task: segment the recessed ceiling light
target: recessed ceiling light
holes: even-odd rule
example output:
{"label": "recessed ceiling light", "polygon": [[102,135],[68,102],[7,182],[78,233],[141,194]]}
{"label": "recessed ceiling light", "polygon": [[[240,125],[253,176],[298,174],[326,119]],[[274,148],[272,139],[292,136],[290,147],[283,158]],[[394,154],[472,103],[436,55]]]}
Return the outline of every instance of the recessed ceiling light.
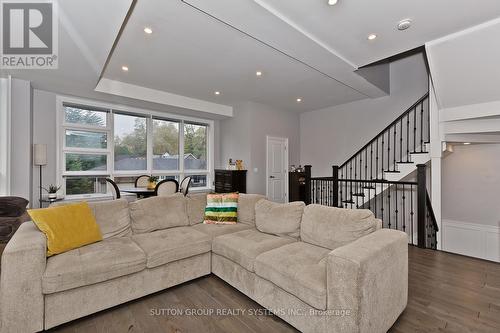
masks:
{"label": "recessed ceiling light", "polygon": [[468,142],[465,142],[462,144],[466,145],[470,145],[472,143]]}
{"label": "recessed ceiling light", "polygon": [[302,98],[297,98],[296,101],[297,103],[301,103],[302,102]]}
{"label": "recessed ceiling light", "polygon": [[152,30],[150,27],[145,27],[144,30],[144,32],[148,34],[152,34],[153,31]]}
{"label": "recessed ceiling light", "polygon": [[262,76],[262,72],[261,71],[257,71],[256,74],[256,76]]}
{"label": "recessed ceiling light", "polygon": [[373,40],[377,38],[377,35],[375,34],[371,34],[367,36],[368,41],[369,40]]}
{"label": "recessed ceiling light", "polygon": [[407,29],[410,28],[412,21],[409,19],[404,19],[399,22],[397,26],[398,30],[402,31]]}
{"label": "recessed ceiling light", "polygon": [[218,91],[215,91],[214,93],[215,95],[219,95],[222,94]]}
{"label": "recessed ceiling light", "polygon": [[122,70],[124,71],[128,71],[130,69],[126,66],[122,66]]}
{"label": "recessed ceiling light", "polygon": [[328,0],[328,5],[332,6],[337,4],[338,2],[338,0]]}

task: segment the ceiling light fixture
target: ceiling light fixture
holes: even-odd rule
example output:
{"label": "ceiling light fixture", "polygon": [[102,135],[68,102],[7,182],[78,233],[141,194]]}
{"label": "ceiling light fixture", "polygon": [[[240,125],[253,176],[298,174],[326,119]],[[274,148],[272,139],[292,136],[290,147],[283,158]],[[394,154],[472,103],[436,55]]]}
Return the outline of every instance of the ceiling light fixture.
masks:
{"label": "ceiling light fixture", "polygon": [[301,103],[302,102],[302,98],[297,98],[296,101],[297,103]]}
{"label": "ceiling light fixture", "polygon": [[150,27],[145,27],[144,30],[144,32],[148,34],[152,34],[153,31],[152,30]]}
{"label": "ceiling light fixture", "polygon": [[332,6],[337,4],[338,2],[338,0],[328,0],[328,5]]}
{"label": "ceiling light fixture", "polygon": [[126,66],[122,66],[122,71],[127,71],[130,69]]}
{"label": "ceiling light fixture", "polygon": [[368,41],[369,40],[373,40],[377,38],[377,35],[375,34],[371,34],[367,36]]}
{"label": "ceiling light fixture", "polygon": [[472,143],[468,142],[465,142],[462,144],[466,145],[470,145]]}
{"label": "ceiling light fixture", "polygon": [[214,93],[215,95],[219,95],[222,94],[218,91],[215,91]]}
{"label": "ceiling light fixture", "polygon": [[262,76],[262,72],[261,71],[257,71],[256,74],[256,76]]}
{"label": "ceiling light fixture", "polygon": [[404,19],[399,22],[397,26],[398,30],[402,31],[407,29],[410,28],[412,21],[409,19]]}

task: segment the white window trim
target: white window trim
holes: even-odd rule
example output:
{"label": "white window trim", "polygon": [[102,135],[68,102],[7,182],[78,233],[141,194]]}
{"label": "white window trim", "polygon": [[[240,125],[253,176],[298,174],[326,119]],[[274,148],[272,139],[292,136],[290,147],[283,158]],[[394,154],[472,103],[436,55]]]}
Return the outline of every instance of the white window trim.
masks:
{"label": "white window trim", "polygon": [[[160,176],[179,175],[179,181],[188,175],[207,175],[207,186],[196,188],[196,191],[204,191],[212,189],[212,180],[214,176],[214,120],[174,114],[158,111],[137,108],[125,105],[103,102],[77,97],[62,95],[56,95],[56,126],[57,146],[56,154],[57,162],[57,178],[65,191],[65,176],[72,175],[84,175],[103,176],[108,175],[112,178],[116,176],[135,176],[139,174],[152,174]],[[183,155],[184,149],[183,141],[184,122],[190,122],[207,125],[207,170],[183,170],[184,162],[182,157],[179,161],[179,170],[153,170],[153,144],[152,121],[154,117],[179,121],[179,155]],[[114,171],[114,117],[112,116],[114,112],[118,113],[122,112],[146,116],[147,122],[147,170],[119,171]],[[100,149],[73,148],[67,149],[65,145],[65,128],[88,130],[108,133],[108,149],[102,149],[102,154],[108,154],[107,163],[107,170],[99,171],[67,172],[65,168],[64,153],[69,150],[73,152],[96,152]],[[64,110],[63,103],[94,107],[108,111],[106,127],[95,127],[78,124],[65,124],[63,116]],[[86,198],[109,197],[109,194],[86,194],[82,195],[68,195],[68,199]]]}

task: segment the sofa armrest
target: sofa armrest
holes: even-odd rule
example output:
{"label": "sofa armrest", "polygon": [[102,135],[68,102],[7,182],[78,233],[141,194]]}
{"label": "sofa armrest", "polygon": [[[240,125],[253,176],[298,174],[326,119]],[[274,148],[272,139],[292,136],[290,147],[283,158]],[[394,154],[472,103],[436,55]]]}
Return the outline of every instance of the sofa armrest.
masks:
{"label": "sofa armrest", "polygon": [[397,230],[382,229],[376,231],[353,242],[332,251],[327,257],[327,302],[329,310],[344,310],[349,311],[349,315],[341,319],[333,318],[330,324],[340,331],[346,330],[354,332],[386,332],[393,324],[406,306],[408,295],[408,238],[406,234]]}
{"label": "sofa armrest", "polygon": [[34,332],[43,330],[44,314],[44,298],[42,292],[42,278],[46,265],[46,236],[31,222],[24,222],[19,228],[4,249],[1,260],[0,289],[0,309],[1,327],[0,332]]}

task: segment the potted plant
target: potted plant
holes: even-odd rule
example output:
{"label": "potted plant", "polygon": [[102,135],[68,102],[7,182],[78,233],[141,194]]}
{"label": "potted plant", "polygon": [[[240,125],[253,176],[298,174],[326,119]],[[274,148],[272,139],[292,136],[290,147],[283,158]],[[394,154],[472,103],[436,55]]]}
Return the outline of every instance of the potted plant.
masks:
{"label": "potted plant", "polygon": [[49,200],[53,200],[57,199],[57,193],[61,187],[56,185],[51,184],[46,188],[42,187],[48,194],[48,198]]}
{"label": "potted plant", "polygon": [[156,186],[157,182],[159,178],[158,176],[153,176],[151,175],[148,180],[148,184],[147,188],[150,189],[154,189]]}

